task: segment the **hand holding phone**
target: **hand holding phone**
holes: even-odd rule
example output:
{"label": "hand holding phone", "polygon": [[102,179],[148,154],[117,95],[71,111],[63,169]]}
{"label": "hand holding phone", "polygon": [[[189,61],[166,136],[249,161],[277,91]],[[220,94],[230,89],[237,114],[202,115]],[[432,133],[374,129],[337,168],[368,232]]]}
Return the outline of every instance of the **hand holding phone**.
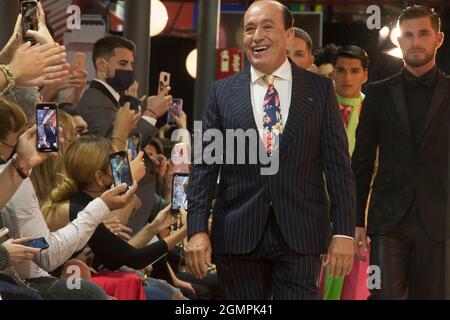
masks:
{"label": "hand holding phone", "polygon": [[28,30],[38,31],[38,10],[37,5],[38,5],[37,1],[33,0],[28,0],[26,1],[22,1],[20,5],[21,6],[20,10],[22,17],[22,26],[23,34],[22,36],[24,41],[29,41],[33,44],[37,43],[34,38],[26,36]]}
{"label": "hand holding phone", "polygon": [[131,155],[131,160],[134,160],[137,156],[139,153],[141,149],[141,134],[139,133],[134,133],[136,134],[131,134],[129,138],[128,139],[127,148]]}
{"label": "hand holding phone", "polygon": [[172,208],[171,210],[173,215],[178,215],[180,211],[180,207],[187,208],[187,185],[189,177],[189,173],[175,173],[173,177],[172,188]]}
{"label": "hand holding phone", "polygon": [[40,152],[55,152],[59,151],[60,146],[59,135],[58,128],[59,128],[57,107],[57,103],[40,103],[36,105],[36,114],[37,136],[37,150]]}
{"label": "hand holding phone", "polygon": [[169,106],[167,118],[167,123],[170,125],[176,125],[177,123],[175,119],[175,117],[180,117],[183,105],[183,100],[178,98],[174,98],[172,104]]}
{"label": "hand holding phone", "polygon": [[44,237],[41,237],[25,243],[23,245],[28,247],[37,248],[44,250],[49,248],[49,245]]}

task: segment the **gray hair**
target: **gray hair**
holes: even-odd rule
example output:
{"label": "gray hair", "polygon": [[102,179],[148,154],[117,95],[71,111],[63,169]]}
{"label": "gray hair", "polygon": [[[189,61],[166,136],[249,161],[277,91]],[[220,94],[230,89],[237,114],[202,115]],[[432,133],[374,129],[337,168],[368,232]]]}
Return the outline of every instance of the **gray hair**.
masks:
{"label": "gray hair", "polygon": [[313,44],[311,36],[304,30],[296,27],[293,27],[295,37],[301,39],[305,41],[308,48],[310,52],[312,52]]}
{"label": "gray hair", "polygon": [[3,95],[3,98],[7,99],[15,103],[23,110],[27,117],[29,123],[34,122],[35,114],[35,106],[38,100],[42,99],[39,92],[36,87],[28,87],[16,86],[11,89],[7,94]]}

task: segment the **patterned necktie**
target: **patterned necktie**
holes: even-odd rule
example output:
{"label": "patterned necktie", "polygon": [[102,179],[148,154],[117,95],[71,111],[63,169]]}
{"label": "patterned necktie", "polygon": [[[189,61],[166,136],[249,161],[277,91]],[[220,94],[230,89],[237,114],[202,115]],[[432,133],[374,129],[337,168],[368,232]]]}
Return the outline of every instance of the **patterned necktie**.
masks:
{"label": "patterned necktie", "polygon": [[263,106],[264,110],[263,123],[263,140],[266,151],[270,155],[277,146],[273,144],[274,140],[276,134],[279,137],[283,130],[282,120],[280,106],[280,101],[278,93],[274,86],[275,76],[271,75],[265,75],[262,79],[268,84],[268,88],[264,98],[264,102]]}
{"label": "patterned necktie", "polygon": [[344,122],[346,129],[348,126],[348,124],[351,112],[352,112],[352,106],[346,105],[339,105],[340,107],[341,112]]}

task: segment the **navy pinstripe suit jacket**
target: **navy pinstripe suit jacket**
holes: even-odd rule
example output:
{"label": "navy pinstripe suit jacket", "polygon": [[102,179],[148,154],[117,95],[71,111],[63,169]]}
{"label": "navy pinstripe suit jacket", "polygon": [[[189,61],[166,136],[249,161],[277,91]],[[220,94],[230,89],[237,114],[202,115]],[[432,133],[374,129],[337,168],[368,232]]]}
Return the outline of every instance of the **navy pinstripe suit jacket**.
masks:
{"label": "navy pinstripe suit jacket", "polygon": [[[288,118],[284,123],[284,130],[280,140],[279,169],[275,175],[261,176],[261,164],[194,164],[189,178],[188,204],[188,235],[207,231],[211,200],[219,171],[221,176],[219,190],[213,216],[212,245],[214,254],[246,254],[255,249],[263,234],[268,218],[271,204],[283,237],[291,249],[301,254],[319,254],[326,251],[332,234],[354,236],[356,205],[354,179],[351,169],[347,138],[332,83],[328,79],[292,65],[292,99]],[[250,68],[230,77],[213,83],[209,105],[205,111],[202,126],[203,130],[214,128],[224,133],[226,129],[256,129],[250,95]],[[324,173],[326,177],[327,187],[331,200],[331,214],[327,209]],[[203,149],[210,143],[203,142]],[[223,150],[225,160],[227,150]]]}

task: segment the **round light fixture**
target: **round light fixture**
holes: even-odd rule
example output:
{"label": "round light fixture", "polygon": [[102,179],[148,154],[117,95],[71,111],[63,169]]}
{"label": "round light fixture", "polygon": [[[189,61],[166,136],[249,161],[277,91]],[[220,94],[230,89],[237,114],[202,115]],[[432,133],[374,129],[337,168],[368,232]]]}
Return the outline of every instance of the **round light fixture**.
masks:
{"label": "round light fixture", "polygon": [[186,61],[186,68],[189,74],[189,75],[195,79],[196,78],[197,70],[197,49],[193,49],[188,55]]}
{"label": "round light fixture", "polygon": [[151,7],[150,30],[150,36],[152,37],[157,35],[161,33],[165,28],[167,24],[168,20],[168,12],[166,8],[163,3],[159,0],[150,0],[151,2]]}

